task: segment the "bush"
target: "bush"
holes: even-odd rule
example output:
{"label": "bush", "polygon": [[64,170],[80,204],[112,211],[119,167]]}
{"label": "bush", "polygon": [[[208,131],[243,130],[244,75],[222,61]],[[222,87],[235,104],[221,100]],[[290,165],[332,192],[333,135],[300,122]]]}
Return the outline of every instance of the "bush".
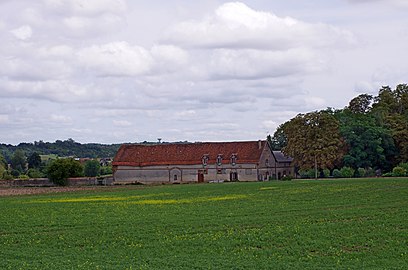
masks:
{"label": "bush", "polygon": [[322,173],[323,171],[323,177],[325,178],[329,178],[330,176],[330,170],[326,168],[327,169],[323,169]]}
{"label": "bush", "polygon": [[376,173],[374,169],[370,167],[370,168],[367,169],[366,172],[365,176],[368,177],[375,177],[376,175]]}
{"label": "bush", "polygon": [[29,180],[29,176],[24,174],[23,174],[19,176],[19,179],[22,180]]}
{"label": "bush", "polygon": [[67,178],[72,177],[78,177],[83,175],[83,167],[79,162],[74,160],[75,159],[57,159],[50,163],[47,169],[47,177],[55,184],[64,186],[67,185]]}
{"label": "bush", "polygon": [[31,178],[40,178],[44,176],[43,173],[42,173],[37,169],[32,168],[28,170],[27,175]]}
{"label": "bush", "polygon": [[307,172],[308,178],[312,179],[315,178],[315,170],[313,169],[309,169]]}
{"label": "bush", "polygon": [[7,171],[6,170],[3,174],[2,179],[5,180],[12,180],[15,178]]}
{"label": "bush", "polygon": [[336,178],[341,178],[342,176],[342,174],[339,169],[334,169],[333,172],[333,177]]}
{"label": "bush", "polygon": [[339,171],[341,172],[341,176],[345,178],[352,178],[354,175],[355,170],[353,168],[349,167],[344,167]]}
{"label": "bush", "polygon": [[383,177],[393,177],[393,173],[391,172],[386,173],[382,174]]}
{"label": "bush", "polygon": [[398,166],[396,167],[394,167],[392,171],[392,176],[396,177],[400,177],[405,176],[407,172],[405,168]]}
{"label": "bush", "polygon": [[84,171],[84,175],[88,177],[94,177],[99,175],[100,171],[100,165],[98,161],[96,160],[90,160],[85,162]]}
{"label": "bush", "polygon": [[408,174],[408,162],[406,163],[401,163],[397,166],[404,168]]}
{"label": "bush", "polygon": [[365,177],[366,175],[366,170],[363,168],[358,168],[356,172],[356,176],[359,177]]}
{"label": "bush", "polygon": [[292,177],[288,175],[285,175],[284,178],[283,176],[281,180],[284,181],[291,181],[292,179]]}
{"label": "bush", "polygon": [[[111,175],[113,172],[112,166],[101,166],[100,171],[100,175]],[[277,178],[274,176],[270,176],[269,178],[273,177],[272,178],[271,180],[275,180]]]}

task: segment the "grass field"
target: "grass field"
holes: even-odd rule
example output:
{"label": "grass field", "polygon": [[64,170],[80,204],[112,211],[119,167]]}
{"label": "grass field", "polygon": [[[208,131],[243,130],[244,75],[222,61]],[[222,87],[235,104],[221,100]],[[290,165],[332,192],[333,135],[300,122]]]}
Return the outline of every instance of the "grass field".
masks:
{"label": "grass field", "polygon": [[246,183],[234,183],[158,186],[152,187],[138,186],[71,193],[5,197],[0,197],[0,269],[408,269],[408,179],[365,179]]}

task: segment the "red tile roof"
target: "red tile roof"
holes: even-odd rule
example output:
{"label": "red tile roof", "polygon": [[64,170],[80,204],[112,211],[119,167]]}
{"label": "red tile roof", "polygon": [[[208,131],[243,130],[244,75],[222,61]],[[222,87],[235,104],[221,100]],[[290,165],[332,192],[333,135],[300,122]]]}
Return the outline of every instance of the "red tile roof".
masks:
{"label": "red tile roof", "polygon": [[[222,154],[222,163],[226,164],[230,163],[230,159],[233,153],[237,155],[236,163],[258,163],[266,141],[248,141],[246,142],[214,142],[194,143],[143,145],[139,144],[125,144],[120,147],[116,155],[112,164],[115,166],[139,166],[172,165],[187,165],[202,164],[202,159],[205,154],[209,156],[208,164],[215,164],[218,155]],[[260,143],[261,148],[258,147]]]}

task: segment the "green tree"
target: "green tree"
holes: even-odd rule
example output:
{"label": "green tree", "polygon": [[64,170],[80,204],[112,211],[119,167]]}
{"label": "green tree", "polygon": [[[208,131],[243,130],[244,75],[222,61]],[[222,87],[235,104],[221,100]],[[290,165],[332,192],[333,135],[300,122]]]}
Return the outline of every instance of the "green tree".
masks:
{"label": "green tree", "polygon": [[367,113],[371,108],[370,106],[372,102],[373,98],[373,96],[366,94],[362,94],[352,99],[349,103],[348,109],[352,112],[355,113]]}
{"label": "green tree", "polygon": [[26,158],[25,154],[22,150],[18,149],[14,152],[14,153],[11,159],[11,165],[13,169],[19,171],[20,173],[24,171],[26,166]]}
{"label": "green tree", "polygon": [[287,144],[287,138],[284,131],[284,128],[287,123],[287,122],[278,127],[274,134],[272,138],[269,134],[267,138],[267,139],[271,148],[271,150],[275,151],[275,150],[279,151],[283,149]]}
{"label": "green tree", "polygon": [[41,164],[42,161],[40,156],[37,152],[33,152],[28,158],[27,160],[28,164],[28,168],[40,168]]}
{"label": "green tree", "polygon": [[77,161],[71,158],[66,158],[68,159],[57,159],[50,163],[47,169],[47,177],[54,183],[58,185],[63,185],[63,186],[67,184],[67,178],[74,177],[78,177],[83,175],[83,166]]}
{"label": "green tree", "polygon": [[341,159],[344,153],[344,143],[340,135],[339,124],[338,120],[333,116],[332,112],[326,111],[321,111],[304,114],[299,114],[288,122],[284,124],[283,130],[287,140],[287,144],[282,150],[285,154],[294,158],[295,165],[302,169],[306,169],[315,168],[315,177],[317,177],[317,169],[333,168]]}
{"label": "green tree", "polygon": [[94,177],[98,175],[99,175],[100,171],[100,165],[98,161],[96,160],[88,160],[90,161],[86,161],[84,167],[84,172],[85,176],[90,177]]}
{"label": "green tree", "polygon": [[344,166],[348,166],[356,169],[360,167],[365,168],[373,167],[376,168],[387,168],[392,167],[392,162],[396,153],[396,149],[390,131],[386,128],[379,125],[378,124],[375,117],[370,113],[365,114],[361,113],[355,113],[348,109],[341,110],[343,111],[338,111],[335,115],[340,124],[340,132],[347,145],[347,152],[343,158],[343,162]]}

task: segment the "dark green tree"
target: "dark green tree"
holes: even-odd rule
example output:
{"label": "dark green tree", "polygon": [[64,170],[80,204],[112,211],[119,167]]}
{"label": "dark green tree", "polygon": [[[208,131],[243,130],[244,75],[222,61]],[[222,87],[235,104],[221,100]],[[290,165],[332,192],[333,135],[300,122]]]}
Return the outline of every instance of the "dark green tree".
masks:
{"label": "dark green tree", "polygon": [[356,113],[361,113],[363,114],[369,112],[369,111],[371,108],[370,106],[372,102],[373,98],[373,96],[366,94],[362,94],[352,99],[349,103],[348,108],[351,112]]}
{"label": "dark green tree", "polygon": [[83,175],[83,166],[77,161],[71,158],[67,158],[65,159],[57,159],[50,163],[47,169],[47,177],[54,183],[58,185],[63,185],[61,186],[67,185],[67,179],[71,177],[78,177]]}
{"label": "dark green tree", "polygon": [[347,145],[347,153],[344,155],[343,160],[344,165],[355,169],[360,168],[387,168],[392,167],[393,160],[396,153],[396,149],[390,131],[384,127],[378,125],[374,116],[369,113],[355,113],[348,109],[341,110],[343,111],[338,111],[335,115],[340,124],[340,132]]}
{"label": "dark green tree", "polygon": [[84,175],[88,177],[94,177],[98,175],[99,175],[100,171],[100,165],[98,161],[96,160],[89,160],[85,162],[84,169]]}
{"label": "dark green tree", "polygon": [[27,159],[28,164],[28,168],[40,168],[41,164],[41,158],[39,154],[37,152],[33,152]]}
{"label": "dark green tree", "polygon": [[24,171],[26,167],[26,162],[27,160],[25,154],[22,150],[18,149],[14,152],[14,153],[11,159],[11,167],[15,170],[19,171],[20,173]]}

